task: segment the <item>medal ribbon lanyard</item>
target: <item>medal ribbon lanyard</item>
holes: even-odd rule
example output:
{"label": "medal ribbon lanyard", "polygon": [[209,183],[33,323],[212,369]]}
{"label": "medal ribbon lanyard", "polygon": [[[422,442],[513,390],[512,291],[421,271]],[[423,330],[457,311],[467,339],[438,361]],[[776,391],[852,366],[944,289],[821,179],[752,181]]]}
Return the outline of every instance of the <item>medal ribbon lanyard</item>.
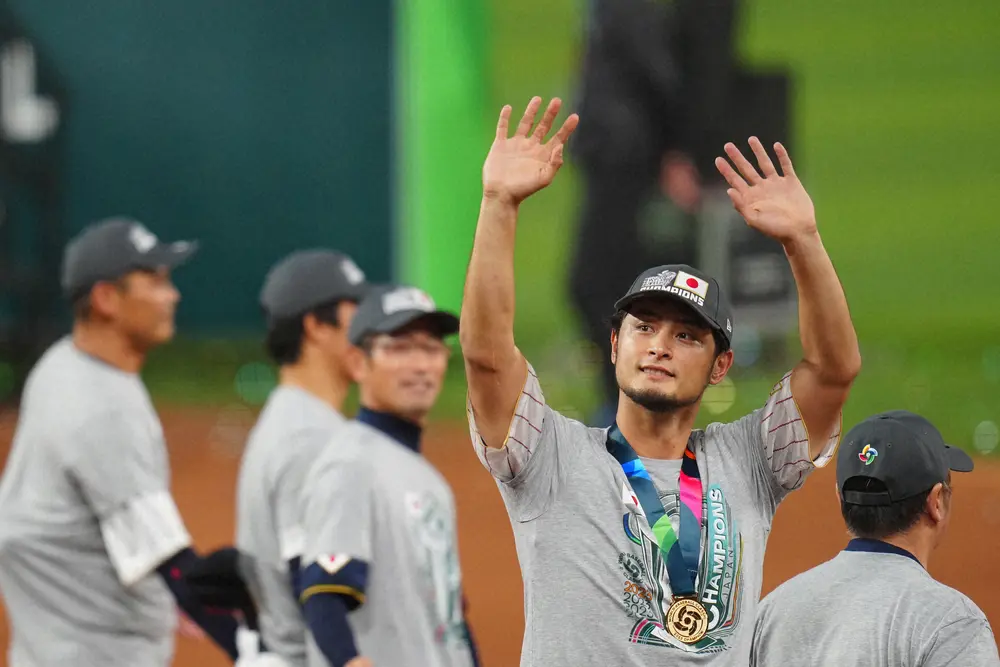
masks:
{"label": "medal ribbon lanyard", "polygon": [[634,450],[614,423],[608,432],[606,444],[608,451],[620,464],[658,543],[661,557],[666,565],[671,588],[675,597],[696,597],[696,581],[700,555],[703,499],[703,488],[696,458],[690,440],[684,452],[678,481],[680,500],[679,536],[674,530],[647,470]]}

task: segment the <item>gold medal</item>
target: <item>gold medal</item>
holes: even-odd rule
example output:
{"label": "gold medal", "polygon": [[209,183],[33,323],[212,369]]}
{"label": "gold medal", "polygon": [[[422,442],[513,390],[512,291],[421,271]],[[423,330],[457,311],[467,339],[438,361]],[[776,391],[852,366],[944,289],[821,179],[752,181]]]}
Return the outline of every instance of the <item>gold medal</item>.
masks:
{"label": "gold medal", "polygon": [[675,597],[667,612],[665,620],[666,628],[673,637],[686,644],[693,644],[699,641],[706,635],[708,627],[708,614],[704,606],[696,598],[682,597]]}

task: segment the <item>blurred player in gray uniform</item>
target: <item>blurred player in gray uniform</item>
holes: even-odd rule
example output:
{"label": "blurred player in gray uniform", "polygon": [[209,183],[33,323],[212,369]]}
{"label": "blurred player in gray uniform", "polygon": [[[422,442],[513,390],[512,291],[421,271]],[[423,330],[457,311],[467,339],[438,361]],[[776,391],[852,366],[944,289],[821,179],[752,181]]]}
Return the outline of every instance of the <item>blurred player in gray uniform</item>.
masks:
{"label": "blurred player in gray uniform", "polygon": [[36,364],[26,384],[13,445],[0,485],[0,585],[13,631],[8,660],[11,667],[126,667],[170,665],[179,605],[234,659],[236,623],[231,616],[209,614],[193,599],[179,571],[198,558],[171,495],[169,466],[161,425],[139,373],[150,350],[172,339],[178,294],[169,273],[196,251],[193,242],[162,243],[140,223],[125,219],[110,219],[88,227],[66,247],[61,284],[74,309],[73,334],[55,343]]}
{"label": "blurred player in gray uniform", "polygon": [[965,595],[934,580],[926,570],[931,553],[943,541],[951,512],[952,491],[951,472],[972,472],[973,462],[966,452],[946,445],[939,431],[925,418],[900,410],[874,415],[849,430],[838,453],[837,476],[842,516],[854,538],[837,557],[789,580],[767,596],[761,604],[754,635],[752,664],[759,667],[835,665],[839,667],[941,667],[954,665],[988,667],[1000,665],[995,639],[984,613]]}
{"label": "blurred player in gray uniform", "polygon": [[422,427],[441,390],[450,354],[444,338],[458,331],[457,317],[437,309],[429,296],[415,288],[385,286],[364,299],[350,327],[350,339],[356,346],[353,367],[360,386],[361,409],[356,420],[341,430],[321,454],[309,472],[304,494],[306,541],[301,601],[311,631],[310,666],[468,667],[476,661],[464,616],[454,500],[448,483],[419,453]]}
{"label": "blurred player in gray uniform", "polygon": [[615,305],[609,334],[610,352],[620,387],[616,421],[610,429],[589,428],[547,407],[540,382],[514,343],[514,243],[518,209],[524,199],[550,183],[561,164],[563,147],[578,119],[572,114],[551,140],[544,141],[560,108],[558,100],[551,102],[535,130],[531,131],[542,100],[534,97],[513,135],[508,137],[509,106],[502,110],[496,137],[483,168],[484,192],[462,308],[461,340],[469,388],[469,420],[475,450],[497,483],[511,519],[524,583],[526,625],[521,658],[522,667],[686,665],[707,664],[747,667],[766,543],[776,506],[816,468],[829,462],[839,438],[841,409],[860,366],[860,356],[844,293],[818,234],[812,204],[782,147],[776,147],[784,175],[779,175],[758,141],[750,140],[761,170],[757,171],[732,143],[725,148],[742,177],[722,158],[716,165],[730,183],[733,203],[751,226],[783,243],[797,281],[803,360],[776,384],[760,408],[734,422],[693,429],[705,389],[722,381],[734,360],[730,345],[734,321],[716,280],[687,265],[668,265],[645,270]]}
{"label": "blurred player in gray uniform", "polygon": [[266,649],[293,667],[306,665],[306,626],[298,602],[297,580],[305,535],[303,531],[299,499],[307,470],[314,465],[323,447],[330,446],[332,434],[345,423],[340,411],[352,381],[347,361],[348,329],[359,300],[368,288],[363,274],[350,258],[332,250],[308,250],[293,253],[271,268],[259,298],[267,319],[266,347],[270,356],[280,367],[279,386],[272,392],[246,444],[238,482],[236,546],[244,560],[243,571],[258,610],[260,632]]}

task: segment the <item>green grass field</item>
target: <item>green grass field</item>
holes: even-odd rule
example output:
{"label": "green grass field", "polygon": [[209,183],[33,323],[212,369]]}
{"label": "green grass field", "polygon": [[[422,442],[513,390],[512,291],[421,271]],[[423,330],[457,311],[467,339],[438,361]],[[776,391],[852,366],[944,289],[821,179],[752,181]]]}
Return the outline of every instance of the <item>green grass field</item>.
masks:
{"label": "green grass field", "polygon": [[[971,448],[978,423],[1000,421],[1000,264],[996,211],[1000,209],[997,162],[987,151],[1000,143],[1000,5],[994,0],[969,0],[957,4],[846,0],[824,3],[783,0],[747,0],[743,10],[741,50],[750,65],[790,64],[796,77],[795,160],[817,206],[824,240],[842,277],[862,343],[864,367],[848,405],[846,420],[850,423],[871,412],[898,407],[921,411],[936,422],[953,443]],[[554,186],[524,205],[518,243],[518,340],[541,374],[550,403],[580,416],[594,407],[592,378],[565,295],[565,270],[576,211],[577,181],[570,166]],[[572,99],[584,0],[493,0],[491,12],[492,63],[491,97],[495,111],[503,104],[523,105],[534,94]],[[166,399],[199,402],[237,399],[235,375],[242,364],[260,357],[258,343],[204,347],[181,344],[155,356],[147,377],[158,394]],[[761,403],[775,377],[750,370],[734,377],[735,402],[727,409],[719,394],[711,397],[702,419],[730,419]],[[438,415],[460,418],[465,397],[460,369],[456,363]],[[267,385],[251,367],[251,393]]]}

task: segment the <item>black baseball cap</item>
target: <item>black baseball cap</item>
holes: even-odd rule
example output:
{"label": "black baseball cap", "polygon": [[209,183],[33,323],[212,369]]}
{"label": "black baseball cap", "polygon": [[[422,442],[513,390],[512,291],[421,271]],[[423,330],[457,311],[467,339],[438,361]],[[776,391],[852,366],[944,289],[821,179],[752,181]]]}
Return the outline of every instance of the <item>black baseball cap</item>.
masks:
{"label": "black baseball cap", "polygon": [[338,251],[327,249],[308,249],[293,252],[274,265],[267,274],[259,298],[260,304],[268,318],[273,321],[302,316],[319,306],[340,301],[361,301],[370,288],[365,275],[349,256]]}
{"label": "black baseball cap", "polygon": [[451,312],[438,309],[431,297],[418,288],[398,285],[383,285],[375,289],[362,301],[353,317],[348,333],[349,341],[354,345],[360,345],[367,336],[375,334],[390,334],[403,328],[419,319],[426,318],[432,328],[436,330],[442,337],[457,333],[459,329],[459,318]]}
{"label": "black baseball cap", "polygon": [[165,268],[172,269],[182,264],[196,252],[198,245],[195,241],[162,242],[140,222],[123,216],[101,220],[88,226],[68,243],[64,251],[60,286],[67,297],[76,298],[90,289],[98,282],[116,280],[133,271],[140,270],[153,271]]}
{"label": "black baseball cap", "polygon": [[627,293],[615,303],[616,310],[627,310],[632,303],[639,299],[649,297],[673,299],[688,306],[715,331],[719,333],[725,341],[727,349],[732,344],[733,318],[731,309],[716,279],[690,266],[682,264],[660,266],[648,269],[638,276]]}
{"label": "black baseball cap", "polygon": [[[904,500],[928,491],[938,483],[947,482],[949,471],[970,472],[974,466],[971,457],[961,449],[947,445],[939,431],[925,418],[904,410],[894,410],[869,417],[852,428],[845,437],[838,452],[837,469],[838,487],[845,502],[858,505],[881,506]],[[844,490],[846,481],[858,477],[880,481],[886,490],[867,491]]]}

